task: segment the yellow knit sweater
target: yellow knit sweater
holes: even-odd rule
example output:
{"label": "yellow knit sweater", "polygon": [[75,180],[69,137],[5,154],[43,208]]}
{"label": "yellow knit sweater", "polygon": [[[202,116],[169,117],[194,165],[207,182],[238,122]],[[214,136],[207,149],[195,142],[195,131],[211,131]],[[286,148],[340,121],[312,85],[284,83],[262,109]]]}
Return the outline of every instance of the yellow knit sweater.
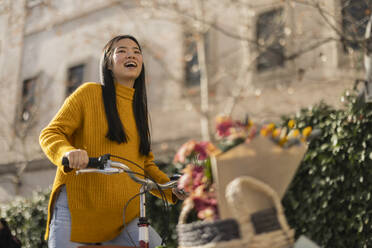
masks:
{"label": "yellow knit sweater", "polygon": [[[69,207],[71,215],[71,242],[102,242],[113,239],[120,233],[123,226],[123,210],[125,205],[130,198],[139,192],[140,185],[131,180],[126,173],[122,173],[113,175],[91,174],[76,175],[75,171],[65,173],[61,164],[62,157],[66,152],[76,149],[85,149],[90,157],[96,157],[108,153],[126,158],[142,166],[148,175],[155,179],[159,184],[170,180],[154,163],[152,153],[148,156],[142,156],[139,152],[139,139],[132,107],[134,89],[116,83],[117,105],[119,115],[129,139],[128,143],[119,144],[111,141],[105,137],[108,127],[103,102],[101,85],[94,83],[85,83],[66,99],[62,107],[46,128],[40,133],[40,145],[47,156],[57,167],[56,175],[48,207],[48,218],[45,238],[48,238],[52,207],[56,193],[62,185],[66,185]],[[126,224],[139,215],[139,198],[137,197],[128,205],[125,215]],[[143,170],[125,162],[133,171],[143,174]],[[172,202],[172,193],[168,190],[166,194],[168,201]],[[154,192],[155,196],[160,192]]]}

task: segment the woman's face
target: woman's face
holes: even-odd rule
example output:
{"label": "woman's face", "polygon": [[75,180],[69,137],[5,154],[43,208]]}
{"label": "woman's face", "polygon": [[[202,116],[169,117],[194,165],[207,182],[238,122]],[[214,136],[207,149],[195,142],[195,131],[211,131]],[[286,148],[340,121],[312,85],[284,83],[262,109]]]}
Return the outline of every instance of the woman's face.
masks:
{"label": "woman's face", "polygon": [[140,75],[142,68],[143,60],[141,51],[136,43],[130,39],[126,38],[120,40],[115,43],[113,47],[112,64],[111,70],[112,70],[115,81],[120,82],[124,82],[133,81]]}

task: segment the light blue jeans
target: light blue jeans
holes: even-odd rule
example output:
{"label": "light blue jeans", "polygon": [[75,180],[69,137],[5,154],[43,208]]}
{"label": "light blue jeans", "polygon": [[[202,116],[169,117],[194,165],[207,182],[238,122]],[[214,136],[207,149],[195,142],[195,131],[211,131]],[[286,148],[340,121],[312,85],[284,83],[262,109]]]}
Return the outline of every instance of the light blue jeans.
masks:
{"label": "light blue jeans", "polygon": [[[49,233],[48,246],[50,248],[74,248],[78,247],[82,245],[90,245],[88,244],[76,243],[70,241],[71,225],[71,218],[69,210],[66,189],[63,185],[56,201],[54,205],[54,209],[53,214],[50,225]],[[133,240],[136,246],[139,246],[138,241],[138,237],[139,233],[137,224],[138,222],[138,218],[130,222],[127,226],[121,233],[121,234],[114,239],[106,242],[103,242],[102,245],[112,245],[131,246],[135,246],[131,240]],[[149,229],[149,238],[150,248],[153,248],[157,246],[161,245],[162,240],[155,230],[150,226]]]}

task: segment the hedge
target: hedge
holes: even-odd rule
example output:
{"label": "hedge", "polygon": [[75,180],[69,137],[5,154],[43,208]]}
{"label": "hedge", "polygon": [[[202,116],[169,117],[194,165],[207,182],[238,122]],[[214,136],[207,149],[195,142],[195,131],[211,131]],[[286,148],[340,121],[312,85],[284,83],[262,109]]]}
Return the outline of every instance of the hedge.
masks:
{"label": "hedge", "polygon": [[295,116],[283,117],[283,124],[291,118],[295,119],[299,128],[309,125],[321,129],[323,133],[320,138],[311,142],[302,162],[282,202],[286,210],[286,215],[289,223],[296,231],[297,236],[304,234],[324,247],[372,247],[372,204],[371,200],[372,178],[372,103],[361,105],[358,101],[355,93],[346,92],[343,98],[345,104],[344,108],[337,110],[322,102],[311,108],[302,110]]}
{"label": "hedge", "polygon": [[33,193],[32,197],[26,199],[24,198],[18,198],[8,204],[1,206],[0,211],[0,215],[7,221],[12,232],[21,242],[23,248],[47,248],[47,244],[44,240],[45,229],[47,214],[47,208],[49,199],[50,189],[47,189],[42,191],[37,191]]}

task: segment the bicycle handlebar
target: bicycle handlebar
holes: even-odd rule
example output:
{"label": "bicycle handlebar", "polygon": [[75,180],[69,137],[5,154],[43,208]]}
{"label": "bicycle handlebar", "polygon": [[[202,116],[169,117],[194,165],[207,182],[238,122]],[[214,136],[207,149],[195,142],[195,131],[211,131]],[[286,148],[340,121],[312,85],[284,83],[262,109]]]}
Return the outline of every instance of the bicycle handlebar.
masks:
{"label": "bicycle handlebar", "polygon": [[[157,189],[166,189],[173,188],[177,187],[177,180],[168,182],[163,184],[159,184],[147,178],[142,179],[136,176],[138,173],[134,172],[126,165],[119,162],[113,161],[110,160],[110,154],[106,154],[97,158],[91,157],[90,156],[88,164],[86,169],[81,169],[76,171],[76,174],[89,173],[100,173],[108,175],[120,173],[125,172],[131,177],[131,179],[138,183],[146,186],[148,190]],[[67,157],[62,157],[62,164],[64,167],[64,171],[69,172],[73,170],[73,169],[69,167],[69,162]]]}
{"label": "bicycle handlebar", "polygon": [[[89,157],[89,161],[87,167],[88,168],[93,168],[104,169],[101,162],[100,163],[99,158],[91,157]],[[64,170],[67,172],[69,172],[73,170],[73,169],[69,167],[69,161],[67,157],[63,157],[62,160],[62,165],[64,166]]]}

